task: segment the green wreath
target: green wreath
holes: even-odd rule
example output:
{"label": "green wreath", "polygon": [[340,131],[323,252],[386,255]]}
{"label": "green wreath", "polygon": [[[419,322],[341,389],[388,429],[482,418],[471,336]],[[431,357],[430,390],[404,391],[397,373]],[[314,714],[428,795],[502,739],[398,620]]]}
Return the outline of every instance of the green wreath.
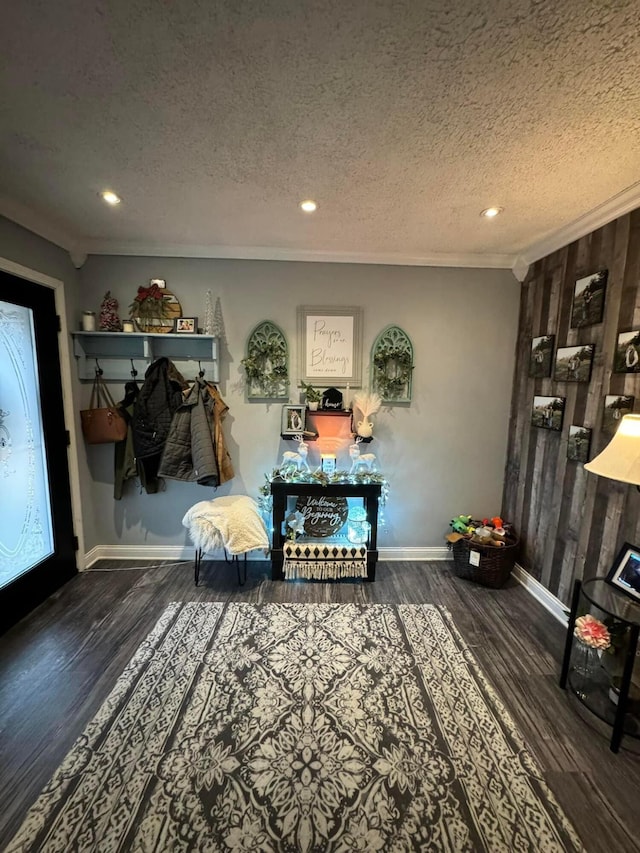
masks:
{"label": "green wreath", "polygon": [[275,397],[284,396],[281,391],[283,385],[288,386],[289,382],[287,366],[286,354],[281,345],[275,342],[265,342],[263,343],[253,343],[246,357],[241,360],[249,385],[257,387],[265,397]]}
{"label": "green wreath", "polygon": [[[387,346],[376,351],[373,361],[374,373],[374,386],[383,399],[392,400],[400,397],[408,387],[414,367],[412,363],[411,354],[407,349]],[[391,365],[394,369],[394,376],[389,375]]]}

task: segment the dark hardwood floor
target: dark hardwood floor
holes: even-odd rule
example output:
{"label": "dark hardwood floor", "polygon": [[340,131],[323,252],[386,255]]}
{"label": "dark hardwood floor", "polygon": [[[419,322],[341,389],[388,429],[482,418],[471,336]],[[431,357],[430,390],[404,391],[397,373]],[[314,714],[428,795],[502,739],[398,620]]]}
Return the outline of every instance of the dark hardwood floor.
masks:
{"label": "dark hardwood floor", "polygon": [[169,601],[189,601],[415,603],[433,603],[447,607],[484,671],[512,715],[549,784],[590,852],[623,853],[640,850],[640,755],[628,748],[636,743],[625,740],[618,756],[609,751],[609,729],[597,723],[557,686],[565,632],[562,626],[513,580],[502,590],[486,589],[457,578],[448,563],[379,563],[376,582],[309,583],[271,582],[268,562],[249,562],[247,585],[238,587],[234,565],[204,562],[199,587],[193,585],[193,564],[129,568],[133,563],[101,561],[91,570],[79,575],[0,639],[0,848],[4,847],[18,827],[26,811],[109,692],[124,667]]}

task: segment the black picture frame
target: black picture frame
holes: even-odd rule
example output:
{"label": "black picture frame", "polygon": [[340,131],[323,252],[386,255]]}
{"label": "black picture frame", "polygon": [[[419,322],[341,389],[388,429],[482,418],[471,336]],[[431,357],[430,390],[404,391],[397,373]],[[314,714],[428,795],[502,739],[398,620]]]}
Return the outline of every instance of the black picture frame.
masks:
{"label": "black picture frame", "polygon": [[595,347],[594,343],[576,346],[564,347],[558,347],[555,356],[553,377],[555,381],[580,382],[588,382],[591,377]]}
{"label": "black picture frame", "polygon": [[605,581],[640,603],[640,548],[629,543],[625,542],[617,555],[613,564]]}
{"label": "black picture frame", "polygon": [[589,459],[592,434],[592,430],[581,425],[576,425],[572,424],[569,428],[569,432],[567,444],[567,460],[578,462],[585,464]]}
{"label": "black picture frame", "polygon": [[606,435],[613,436],[617,430],[619,423],[624,415],[633,413],[635,401],[635,397],[630,395],[606,395],[604,399],[603,411],[602,430]]}
{"label": "black picture frame", "polygon": [[532,426],[555,431],[561,431],[563,422],[566,398],[558,396],[545,396],[535,395],[533,401],[531,419]]}
{"label": "black picture frame", "polygon": [[640,373],[640,330],[637,329],[628,331],[620,332],[617,337],[616,347],[614,355],[614,372],[619,373]]}
{"label": "black picture frame", "polygon": [[174,333],[179,334],[197,334],[198,322],[198,317],[179,317],[174,319]]}
{"label": "black picture frame", "polygon": [[533,378],[548,378],[551,374],[553,359],[553,352],[555,339],[555,335],[544,335],[532,338],[531,345],[531,351],[529,365],[529,376]]}
{"label": "black picture frame", "polygon": [[608,271],[605,269],[580,278],[575,281],[570,324],[571,328],[579,328],[600,323],[603,321]]}

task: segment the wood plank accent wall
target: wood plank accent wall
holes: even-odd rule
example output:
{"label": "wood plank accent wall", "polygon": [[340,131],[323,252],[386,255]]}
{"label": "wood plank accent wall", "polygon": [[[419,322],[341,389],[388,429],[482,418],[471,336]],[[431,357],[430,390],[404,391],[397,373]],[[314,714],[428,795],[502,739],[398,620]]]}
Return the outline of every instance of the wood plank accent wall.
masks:
{"label": "wood plank accent wall", "polygon": [[[640,412],[640,375],[613,373],[614,353],[618,332],[640,328],[640,210],[636,210],[533,264],[523,284],[506,470],[503,517],[512,521],[524,541],[520,561],[525,569],[568,606],[574,579],[606,574],[617,552],[625,541],[640,545],[640,492],[634,487],[586,473],[582,464],[567,459],[567,443],[570,424],[592,428],[591,459],[611,440],[601,430],[605,394],[634,395],[634,412]],[[558,382],[551,378],[528,377],[532,337],[555,334],[555,347],[595,344],[592,376],[588,383]],[[576,329],[569,328],[575,280],[603,269],[609,269],[603,323]],[[531,426],[533,395],[565,396],[566,404],[562,433]]]}

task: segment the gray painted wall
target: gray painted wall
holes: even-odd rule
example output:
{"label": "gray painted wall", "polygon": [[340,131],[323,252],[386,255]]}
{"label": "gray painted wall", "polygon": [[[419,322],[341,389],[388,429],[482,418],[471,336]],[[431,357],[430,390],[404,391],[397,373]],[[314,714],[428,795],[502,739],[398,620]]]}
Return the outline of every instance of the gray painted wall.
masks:
{"label": "gray painted wall", "polygon": [[[298,401],[296,310],[298,305],[356,305],[364,307],[363,370],[367,381],[370,348],[379,331],[391,322],[402,327],[414,341],[415,365],[412,406],[386,409],[377,415],[372,446],[392,486],[386,514],[388,527],[379,536],[380,547],[442,547],[450,518],[456,514],[493,515],[501,509],[520,288],[510,271],[225,260],[91,256],[80,272],[82,294],[69,327],[78,329],[82,309],[97,310],[107,289],[120,300],[122,319],[138,288],[152,277],[163,277],[181,302],[183,314],[204,317],[206,290],[221,298],[227,341],[222,364],[220,390],[230,408],[225,431],[236,471],[235,479],[218,490],[168,481],[165,493],[147,496],[129,484],[125,499],[117,503],[112,500],[113,450],[107,446],[79,447],[91,473],[90,491],[84,504],[87,550],[96,545],[182,545],[188,540],[180,521],[186,509],[196,501],[232,493],[255,495],[266,474],[277,464],[285,445],[279,438],[281,406],[246,402],[241,364],[249,331],[266,318],[278,323],[287,336],[291,354],[292,400]],[[87,404],[91,387],[83,385],[83,402]]]}

